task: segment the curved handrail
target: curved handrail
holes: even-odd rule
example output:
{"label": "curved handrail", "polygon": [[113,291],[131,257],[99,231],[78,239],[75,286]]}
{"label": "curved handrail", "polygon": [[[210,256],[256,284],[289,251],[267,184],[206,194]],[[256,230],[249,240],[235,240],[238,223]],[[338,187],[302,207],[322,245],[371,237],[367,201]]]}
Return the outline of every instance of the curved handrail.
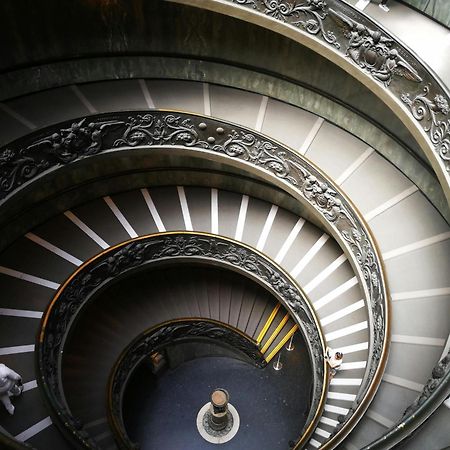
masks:
{"label": "curved handrail", "polygon": [[171,111],[127,111],[116,113],[95,115],[50,127],[16,141],[3,151],[9,155],[0,167],[0,201],[9,202],[25,188],[49,175],[56,175],[59,169],[95,156],[127,151],[131,153],[153,149],[159,151],[174,150],[186,155],[196,156],[238,167],[267,180],[290,194],[306,208],[333,235],[348,257],[364,292],[371,334],[368,362],[359,393],[338,431],[339,438],[333,437],[334,442],[343,438],[354,426],[368,406],[375,393],[385,367],[389,343],[390,316],[386,282],[380,253],[362,216],[338,187],[307,159],[285,146],[257,132],[226,122],[203,116]]}
{"label": "curved handrail", "polygon": [[398,423],[382,436],[363,448],[362,450],[382,450],[392,448],[403,440],[408,437],[421,425],[427,420],[430,416],[450,395],[450,350],[447,355],[441,359],[433,370],[432,375],[425,385],[422,392],[415,401],[407,409],[403,418]]}
{"label": "curved handrail", "polygon": [[180,319],[162,323],[145,331],[135,338],[121,353],[111,373],[107,392],[108,416],[109,422],[119,448],[124,449],[134,448],[134,444],[127,434],[123,420],[123,396],[130,378],[142,360],[154,352],[161,351],[165,346],[195,338],[207,338],[217,340],[230,346],[241,353],[257,367],[264,367],[266,363],[257,343],[239,330],[227,324],[210,319]]}
{"label": "curved handrail", "polygon": [[63,426],[86,448],[98,448],[82,427],[77,426],[65,399],[61,375],[62,351],[71,326],[82,309],[98,291],[117,278],[155,264],[170,263],[183,261],[198,262],[220,265],[238,272],[262,285],[284,305],[298,325],[304,337],[312,362],[314,385],[311,407],[301,438],[310,435],[317,424],[323,409],[328,379],[328,368],[324,358],[326,346],[319,322],[307,298],[293,280],[277,265],[260,252],[230,239],[205,233],[183,232],[166,232],[131,239],[108,249],[97,255],[80,266],[60,288],[44,314],[41,326],[37,351],[40,376],[45,393]]}
{"label": "curved handrail", "polygon": [[407,126],[424,152],[439,179],[448,201],[450,202],[450,97],[448,89],[435,73],[416,55],[378,23],[343,0],[295,0],[291,2],[287,0],[170,0],[175,2],[210,10],[248,21],[276,32],[307,46],[338,65],[362,82],[380,98]]}

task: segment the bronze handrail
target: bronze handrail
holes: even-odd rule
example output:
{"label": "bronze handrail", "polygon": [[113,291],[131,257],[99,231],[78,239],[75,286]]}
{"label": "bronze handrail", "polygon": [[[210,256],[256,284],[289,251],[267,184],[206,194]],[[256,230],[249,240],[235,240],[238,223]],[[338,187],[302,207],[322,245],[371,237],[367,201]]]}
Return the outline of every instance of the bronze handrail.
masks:
{"label": "bronze handrail", "polygon": [[82,427],[78,426],[65,400],[63,384],[61,378],[62,350],[72,325],[86,304],[95,296],[96,292],[117,278],[154,265],[190,262],[219,265],[238,272],[262,285],[289,311],[303,335],[312,361],[314,386],[311,409],[302,435],[311,434],[320,417],[323,407],[328,379],[328,372],[324,357],[325,351],[325,341],[320,325],[313,308],[306,296],[287,273],[263,254],[250,247],[227,238],[206,233],[184,232],[164,232],[132,239],[105,250],[81,265],[59,289],[43,316],[37,349],[38,363],[42,386],[62,426],[85,448],[96,448],[96,444]]}

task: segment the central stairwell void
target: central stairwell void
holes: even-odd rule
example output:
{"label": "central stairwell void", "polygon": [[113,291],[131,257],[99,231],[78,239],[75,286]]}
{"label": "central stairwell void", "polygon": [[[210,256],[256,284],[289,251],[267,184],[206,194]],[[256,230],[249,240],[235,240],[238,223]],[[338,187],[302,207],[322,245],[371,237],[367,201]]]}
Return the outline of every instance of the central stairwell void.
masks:
{"label": "central stairwell void", "polygon": [[307,415],[311,379],[309,361],[305,346],[300,334],[296,333],[292,344],[295,349],[290,352],[283,352],[283,369],[276,372],[271,364],[260,369],[247,362],[237,353],[208,342],[200,342],[181,344],[167,348],[164,357],[167,365],[156,373],[149,360],[138,368],[129,381],[124,398],[124,408],[125,426],[132,441],[140,443],[142,449],[156,449],[165,445],[170,449],[203,450],[215,448],[200,436],[195,421],[198,410],[209,397],[210,392],[217,386],[224,387],[230,395],[230,402],[239,413],[240,425],[237,434],[220,448],[237,450],[245,448],[258,448],[266,450],[281,448],[288,449],[290,440],[294,440]]}
{"label": "central stairwell void", "polygon": [[[222,385],[244,402],[245,390],[236,391],[239,384],[247,378],[246,385],[251,385],[251,379],[263,367],[267,367],[266,374],[273,370],[267,364],[298,328],[285,309],[264,288],[234,272],[202,265],[196,266],[172,263],[165,268],[140,272],[129,278],[119,281],[101,292],[82,312],[65,344],[62,368],[64,390],[67,402],[74,416],[87,423],[108,415],[106,406],[108,380],[112,376],[111,369],[123,353],[143,345],[138,337],[144,334],[157,333],[162,324],[170,328],[170,338],[154,344],[138,354],[143,361],[151,360],[151,354],[163,352],[168,367],[176,368],[184,360],[195,359],[196,355],[220,356],[217,346],[223,345],[227,356],[240,355],[241,365],[236,366],[236,380],[232,374],[216,379],[217,386]],[[176,371],[173,388],[164,376],[161,380],[166,391],[181,394],[176,385],[183,384],[183,390],[189,391],[189,382],[193,382],[188,404],[195,412],[189,425],[195,426],[195,418],[199,407],[203,405],[207,393],[214,388],[214,376],[208,373],[208,365],[197,361],[187,373],[192,374],[183,378],[181,368]],[[306,345],[301,345],[304,362],[296,367],[303,392],[299,406],[309,413],[309,393],[311,389],[311,369]],[[215,326],[207,332],[198,332],[198,326],[205,321]],[[256,368],[251,373],[239,375],[242,365]],[[128,379],[128,388],[139,392],[139,385]],[[199,345],[205,341],[211,344],[211,355]],[[194,340],[198,348],[189,348],[184,342]],[[178,355],[183,344],[189,353]],[[137,401],[134,405],[135,414],[141,414]],[[219,363],[215,362],[216,368],[212,373],[217,373]],[[249,405],[254,403],[249,392]],[[262,391],[271,389],[267,380],[267,385]],[[128,378],[133,367],[126,370]],[[204,367],[195,373],[197,365]],[[297,431],[303,424],[297,423]],[[225,364],[224,373],[229,370]],[[152,406],[146,406],[148,412]],[[152,384],[147,382],[147,388]]]}

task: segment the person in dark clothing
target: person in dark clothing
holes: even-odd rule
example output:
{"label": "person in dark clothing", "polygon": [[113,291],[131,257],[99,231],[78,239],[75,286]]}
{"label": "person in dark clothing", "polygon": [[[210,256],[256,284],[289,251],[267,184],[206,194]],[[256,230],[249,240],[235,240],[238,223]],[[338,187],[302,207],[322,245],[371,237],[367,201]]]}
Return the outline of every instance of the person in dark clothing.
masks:
{"label": "person in dark clothing", "polygon": [[386,12],[390,11],[389,10],[388,6],[387,5],[388,0],[381,0],[381,3],[380,1],[379,7],[385,11]]}

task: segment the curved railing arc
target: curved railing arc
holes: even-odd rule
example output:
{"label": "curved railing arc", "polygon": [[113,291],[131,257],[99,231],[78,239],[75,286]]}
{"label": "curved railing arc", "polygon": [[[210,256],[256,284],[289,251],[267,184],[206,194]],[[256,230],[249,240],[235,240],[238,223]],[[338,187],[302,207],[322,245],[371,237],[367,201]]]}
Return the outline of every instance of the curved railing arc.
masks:
{"label": "curved railing arc", "polygon": [[431,68],[404,44],[400,42],[380,24],[344,0],[295,0],[291,2],[287,0],[170,0],[175,2],[218,12],[262,26],[283,35],[312,49],[341,67],[360,81],[377,95],[406,125],[424,152],[439,179],[445,195],[450,204],[450,94],[448,89]]}
{"label": "curved railing arc", "polygon": [[231,165],[263,178],[287,192],[304,206],[336,240],[346,254],[357,276],[364,293],[369,322],[370,338],[369,359],[361,388],[338,433],[341,437],[350,431],[373,397],[382,375],[386,361],[389,339],[389,307],[386,283],[380,253],[362,216],[336,185],[308,160],[289,148],[259,133],[233,124],[203,116],[179,112],[153,111],[125,112],[95,115],[49,127],[11,144],[3,152],[10,156],[0,164],[0,202],[8,203],[22,190],[58,174],[60,168],[69,169],[93,158],[99,159],[104,155],[113,156],[115,151],[132,155],[140,151],[164,152],[169,150]]}
{"label": "curved railing arc", "polygon": [[266,366],[267,364],[257,342],[234,327],[211,319],[179,319],[160,324],[142,333],[134,339],[120,355],[110,375],[107,400],[108,404],[108,417],[111,429],[119,448],[124,450],[131,449],[135,447],[126,430],[123,418],[123,397],[129,381],[136,369],[144,359],[153,353],[161,351],[167,346],[197,339],[208,339],[221,345],[225,344],[241,355],[247,361],[260,368]]}
{"label": "curved railing arc", "polygon": [[164,263],[196,262],[213,264],[236,271],[260,284],[272,294],[290,313],[304,337],[311,360],[314,386],[309,414],[300,438],[301,442],[311,435],[321,415],[328,386],[328,368],[324,357],[326,349],[323,335],[317,318],[312,307],[301,290],[281,268],[259,252],[249,247],[226,238],[205,233],[183,232],[166,232],[136,238],[119,244],[104,251],[79,267],[75,272],[59,289],[44,315],[40,330],[37,352],[41,385],[62,426],[85,448],[97,448],[95,442],[73,416],[65,399],[64,390],[61,374],[64,344],[78,315],[95,294],[117,278]]}

